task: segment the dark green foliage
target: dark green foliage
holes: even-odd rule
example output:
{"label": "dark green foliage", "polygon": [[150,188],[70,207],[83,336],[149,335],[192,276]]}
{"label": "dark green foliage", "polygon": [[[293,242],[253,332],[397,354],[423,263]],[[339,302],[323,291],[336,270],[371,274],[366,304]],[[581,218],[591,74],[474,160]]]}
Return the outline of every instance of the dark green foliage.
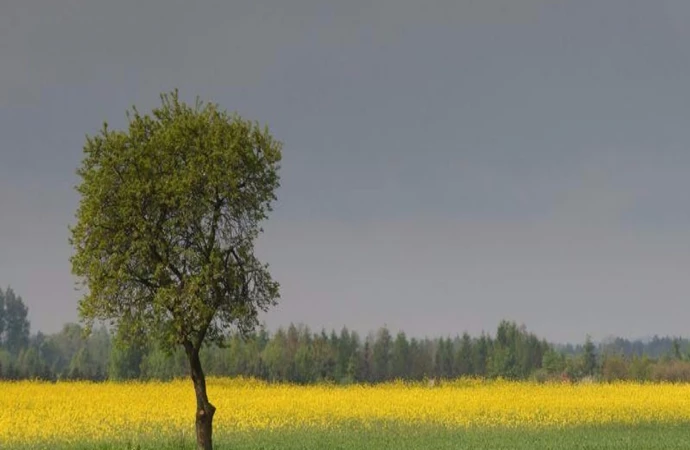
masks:
{"label": "dark green foliage", "polygon": [[4,344],[4,335],[6,319],[5,316],[5,294],[0,287],[0,348],[3,348]]}
{"label": "dark green foliage", "polygon": [[324,329],[322,332],[314,338],[312,343],[313,349],[315,368],[315,372],[312,380],[317,382],[326,381],[335,381],[335,376],[336,358],[335,354],[337,350],[337,345],[332,346],[333,342],[329,340],[329,339]]}
{"label": "dark green foliage", "polygon": [[378,332],[373,346],[372,357],[372,381],[379,382],[389,379],[391,368],[392,337],[387,327],[382,327]]}
{"label": "dark green foliage", "polygon": [[542,364],[542,366],[548,376],[553,377],[557,377],[561,375],[564,371],[566,366],[565,365],[566,361],[565,356],[552,348],[549,348],[544,354]]}
{"label": "dark green foliage", "polygon": [[527,332],[524,326],[519,327],[513,322],[502,321],[498,327],[496,336],[488,363],[488,376],[498,376],[510,379],[524,379],[536,370],[542,367],[542,358],[549,346],[545,341],[541,341],[533,334]]}
{"label": "dark green foliage", "polygon": [[455,360],[455,371],[458,376],[465,376],[475,374],[473,356],[473,345],[472,340],[469,334],[465,332],[462,337],[460,345]]}
{"label": "dark green foliage", "polygon": [[589,376],[593,376],[597,367],[597,362],[596,349],[589,336],[587,336],[586,341],[584,346],[583,359],[583,363],[582,368],[584,375]]}
{"label": "dark green foliage", "polygon": [[20,296],[17,296],[11,288],[7,288],[4,295],[4,326],[5,330],[3,342],[5,348],[14,356],[18,356],[22,348],[28,346],[30,331],[30,325],[28,319],[28,309]]}
{"label": "dark green foliage", "polygon": [[399,332],[397,335],[393,345],[392,360],[392,377],[398,379],[408,379],[412,377],[410,372],[412,364],[410,346],[404,332]]}
{"label": "dark green foliage", "polygon": [[358,359],[356,381],[361,382],[372,382],[371,368],[372,364],[371,345],[371,341],[372,339],[368,336],[364,341],[364,345],[363,345]]}
{"label": "dark green foliage", "polygon": [[454,365],[453,344],[450,339],[442,338],[438,340],[437,348],[435,354],[435,367],[434,371],[436,377],[445,378],[450,378],[454,377]]}
{"label": "dark green foliage", "polygon": [[489,359],[489,355],[492,344],[491,339],[483,332],[474,346],[473,353],[473,374],[480,376],[484,376],[487,375],[487,362]]}
{"label": "dark green foliage", "polygon": [[351,332],[345,327],[343,327],[340,334],[332,344],[337,347],[337,358],[336,379],[344,383],[351,383],[356,381],[359,343],[359,339],[357,333]]}
{"label": "dark green foliage", "polygon": [[[687,340],[654,337],[648,344],[633,343],[629,346],[620,338],[595,346],[589,338],[583,345],[569,349],[553,347],[514,323],[505,321],[498,325],[495,338],[484,333],[474,338],[466,333],[454,338],[422,339],[410,338],[402,330],[393,338],[385,327],[363,341],[356,332],[343,328],[340,333],[321,331],[315,334],[305,326],[295,324],[271,334],[263,327],[252,333],[231,333],[222,346],[208,345],[201,347],[200,358],[208,373],[217,376],[247,376],[279,382],[287,381],[297,383],[334,382],[339,384],[388,381],[394,379],[420,381],[430,377],[497,376],[518,379],[531,378],[544,381],[569,379],[574,381],[586,376],[605,381],[625,380],[690,382],[690,364],[684,357]],[[102,327],[88,333],[78,324],[66,324],[60,332],[50,335],[39,333],[26,340],[16,355],[0,347],[0,379],[38,378],[48,380],[67,379],[112,380],[131,379],[169,379],[190,375],[187,357],[181,349],[169,349],[145,334],[130,340],[130,345],[118,344],[121,337]],[[638,349],[643,356],[629,355],[617,350],[622,347]],[[657,359],[646,356],[647,351],[662,355]]]}

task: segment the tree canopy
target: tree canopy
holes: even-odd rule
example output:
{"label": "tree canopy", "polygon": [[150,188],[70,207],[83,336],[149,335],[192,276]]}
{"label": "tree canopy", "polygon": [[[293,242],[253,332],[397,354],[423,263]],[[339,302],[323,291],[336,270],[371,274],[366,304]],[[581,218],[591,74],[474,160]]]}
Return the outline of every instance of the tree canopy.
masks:
{"label": "tree canopy", "polygon": [[162,107],[153,110],[151,116],[140,114],[135,107],[129,115],[128,131],[111,131],[105,123],[99,136],[87,137],[84,159],[78,173],[82,180],[77,190],[82,195],[71,240],[76,252],[72,258],[73,271],[88,288],[79,305],[80,315],[89,322],[95,319],[110,320],[123,327],[143,327],[158,334],[166,344],[190,342],[199,347],[205,338],[219,338],[232,324],[242,330],[251,330],[256,323],[257,312],[273,305],[278,297],[278,284],[272,280],[267,268],[253,255],[254,241],[260,231],[259,223],[267,217],[279,183],[278,170],[282,147],[265,129],[236,115],[230,116],[216,105],[197,102],[193,108],[180,101],[176,91],[162,96]]}

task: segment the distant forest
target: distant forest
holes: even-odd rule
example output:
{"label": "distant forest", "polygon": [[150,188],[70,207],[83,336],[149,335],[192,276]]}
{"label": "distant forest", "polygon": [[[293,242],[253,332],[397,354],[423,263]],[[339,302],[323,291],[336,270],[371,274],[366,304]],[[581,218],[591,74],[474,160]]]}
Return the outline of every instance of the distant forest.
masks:
{"label": "distant forest", "polygon": [[[544,381],[576,381],[585,378],[602,381],[628,380],[649,381],[690,381],[690,341],[681,338],[655,337],[645,342],[616,338],[595,345],[589,338],[581,345],[556,345],[539,338],[522,326],[510,321],[501,321],[494,335],[471,336],[467,333],[429,338],[410,338],[403,331],[394,335],[385,327],[363,336],[347,329],[315,332],[304,326],[291,324],[272,333],[261,327],[249,336],[229,335],[224,346],[206,346],[200,356],[208,376],[248,376],[275,382],[312,383],[375,383],[398,379],[405,380],[449,379],[466,376]],[[20,296],[9,288],[0,292],[0,379],[85,380],[101,381],[106,380],[154,379],[165,380],[188,375],[187,361],[181,349],[170,353],[149,342],[127,347],[118,344],[118,338],[103,326],[85,337],[81,325],[71,323],[55,334],[31,333],[27,308]]]}

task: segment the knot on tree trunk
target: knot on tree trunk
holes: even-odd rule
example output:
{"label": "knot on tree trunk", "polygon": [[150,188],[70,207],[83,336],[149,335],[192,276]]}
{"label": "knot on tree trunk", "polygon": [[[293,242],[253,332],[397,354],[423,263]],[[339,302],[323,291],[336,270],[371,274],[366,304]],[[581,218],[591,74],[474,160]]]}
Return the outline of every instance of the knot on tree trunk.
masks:
{"label": "knot on tree trunk", "polygon": [[196,420],[197,444],[197,449],[202,450],[212,450],[212,424],[213,418],[216,408],[208,402],[205,402],[197,407]]}
{"label": "knot on tree trunk", "polygon": [[197,417],[198,419],[202,419],[208,417],[208,418],[212,418],[216,410],[216,408],[211,404],[209,403],[198,409],[197,413]]}

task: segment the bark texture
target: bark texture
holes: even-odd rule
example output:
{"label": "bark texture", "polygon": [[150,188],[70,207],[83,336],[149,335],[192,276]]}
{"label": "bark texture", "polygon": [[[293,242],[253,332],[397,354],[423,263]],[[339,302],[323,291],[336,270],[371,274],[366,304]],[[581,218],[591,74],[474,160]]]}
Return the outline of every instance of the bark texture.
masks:
{"label": "bark texture", "polygon": [[212,437],[212,426],[213,418],[216,408],[209,402],[207,394],[205,376],[203,372],[199,356],[199,350],[192,345],[185,345],[185,349],[190,363],[190,372],[195,391],[196,399],[196,428],[197,450],[213,450]]}

